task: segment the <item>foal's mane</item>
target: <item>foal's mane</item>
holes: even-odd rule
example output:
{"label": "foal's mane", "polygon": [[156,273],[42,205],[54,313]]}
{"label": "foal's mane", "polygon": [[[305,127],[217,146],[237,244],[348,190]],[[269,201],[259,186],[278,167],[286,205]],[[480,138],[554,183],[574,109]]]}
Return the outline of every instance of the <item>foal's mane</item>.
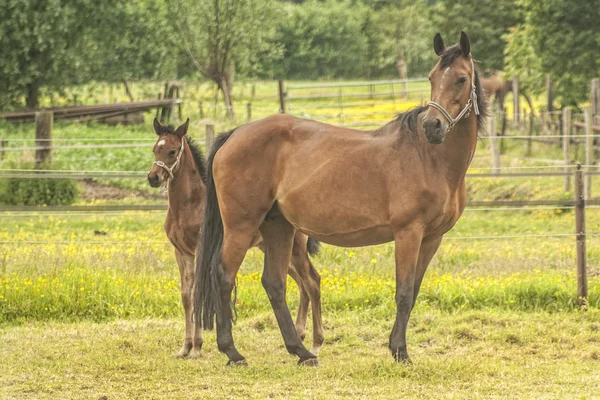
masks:
{"label": "foal's mane", "polygon": [[[477,99],[477,103],[480,113],[477,117],[478,126],[478,130],[483,128],[485,119],[488,115],[488,103],[481,84],[479,76],[480,75],[478,66],[476,62],[473,63],[475,70],[475,83]],[[417,134],[417,120],[420,113],[428,109],[428,105],[423,106],[418,106],[398,115],[395,121],[399,121],[401,129],[405,129],[413,133]],[[447,68],[458,58],[463,55],[460,46],[455,45],[446,49],[441,56],[441,68]]]}
{"label": "foal's mane", "polygon": [[[196,168],[199,173],[202,180],[206,183],[206,172],[205,161],[204,156],[199,146],[195,141],[195,140],[188,135],[185,135],[185,138],[191,151]],[[168,125],[162,125],[156,133],[160,136],[167,135],[175,135],[175,127]]]}

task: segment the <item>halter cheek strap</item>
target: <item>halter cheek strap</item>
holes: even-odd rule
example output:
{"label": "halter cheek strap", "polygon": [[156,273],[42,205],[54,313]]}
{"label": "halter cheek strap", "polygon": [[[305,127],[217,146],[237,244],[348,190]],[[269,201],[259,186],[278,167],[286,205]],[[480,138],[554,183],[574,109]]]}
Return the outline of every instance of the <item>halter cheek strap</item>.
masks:
{"label": "halter cheek strap", "polygon": [[170,179],[174,179],[174,175],[173,172],[175,168],[179,165],[184,149],[185,136],[181,140],[181,147],[176,159],[176,160],[171,167],[168,167],[162,160],[154,161],[154,165],[155,164],[167,171],[170,177]]}
{"label": "halter cheek strap", "polygon": [[464,117],[470,117],[470,111],[472,106],[476,115],[479,115],[480,113],[478,105],[475,82],[475,69],[474,64],[471,58],[472,69],[471,78],[471,91],[469,99],[467,103],[456,117],[457,118],[452,118],[450,114],[445,110],[443,106],[436,102],[432,101],[429,102],[429,105],[435,108],[441,112],[444,117],[448,120],[449,126],[445,133],[447,133]]}

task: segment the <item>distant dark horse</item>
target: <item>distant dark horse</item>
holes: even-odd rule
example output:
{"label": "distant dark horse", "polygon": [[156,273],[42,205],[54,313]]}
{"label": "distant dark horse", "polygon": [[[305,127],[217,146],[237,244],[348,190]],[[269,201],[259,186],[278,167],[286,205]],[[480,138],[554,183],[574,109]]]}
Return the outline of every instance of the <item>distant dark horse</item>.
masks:
{"label": "distant dark horse", "polygon": [[228,356],[230,363],[244,362],[244,358],[235,348],[232,333],[231,295],[235,285],[235,277],[257,230],[261,232],[266,250],[262,282],[272,306],[288,352],[298,355],[300,364],[318,365],[316,356],[307,350],[295,330],[286,301],[286,275],[291,255],[294,235],[299,231],[332,245],[353,247],[374,245],[394,241],[395,247],[396,297],[396,320],[390,336],[389,347],[395,360],[409,363],[406,340],[407,323],[427,267],[441,243],[443,235],[455,225],[466,205],[465,175],[476,150],[478,131],[483,125],[486,104],[470,50],[470,40],[463,32],[459,44],[446,49],[439,33],[434,37],[434,50],[441,57],[429,75],[431,83],[431,102],[401,115],[376,131],[362,131],[338,127],[285,115],[277,115],[249,123],[219,137],[212,148],[207,167],[207,203],[202,231],[202,255],[197,258],[195,309],[197,320],[203,315],[204,328],[211,329],[216,318],[218,348]]}
{"label": "distant dark horse", "polygon": [[[204,214],[206,195],[204,158],[200,149],[187,135],[189,119],[176,129],[161,124],[155,118],[154,130],[158,138],[153,150],[155,160],[148,176],[150,186],[157,187],[168,183],[168,209],[164,227],[169,240],[175,248],[175,254],[181,277],[181,294],[185,317],[185,336],[182,348],[175,356],[179,358],[199,356],[203,341],[201,326],[192,323],[192,301],[194,278],[194,260],[198,242],[199,232]],[[320,288],[320,278],[307,255],[307,250],[313,254],[318,251],[318,243],[311,239],[307,240],[304,234],[298,231],[294,239],[293,254],[288,272],[297,283],[300,293],[300,302],[296,324],[297,334],[304,339],[309,305],[312,301],[313,321],[313,351],[316,355],[323,342],[323,331],[321,317]],[[265,249],[258,233],[250,244]]]}
{"label": "distant dark horse", "polygon": [[[490,77],[484,77],[480,78],[481,85],[488,99],[492,100],[496,103],[499,110],[504,110],[504,101],[505,97],[509,92],[513,92],[513,80],[503,80],[496,70]],[[521,91],[520,95],[524,97],[528,103],[530,109],[534,113],[534,109],[530,97]]]}

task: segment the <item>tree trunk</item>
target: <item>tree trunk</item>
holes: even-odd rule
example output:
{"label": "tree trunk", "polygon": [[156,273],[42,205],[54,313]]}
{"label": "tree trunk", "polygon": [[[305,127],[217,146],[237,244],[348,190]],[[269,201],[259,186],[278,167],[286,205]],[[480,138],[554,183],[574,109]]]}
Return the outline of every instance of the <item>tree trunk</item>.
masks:
{"label": "tree trunk", "polygon": [[39,104],[39,92],[40,86],[36,83],[34,82],[27,85],[27,89],[26,104],[27,108],[32,109],[38,108]]}
{"label": "tree trunk", "polygon": [[229,84],[230,79],[227,73],[221,75],[218,85],[223,95],[225,103],[226,108],[229,116],[232,121],[235,121],[235,111],[233,107],[232,85]]}

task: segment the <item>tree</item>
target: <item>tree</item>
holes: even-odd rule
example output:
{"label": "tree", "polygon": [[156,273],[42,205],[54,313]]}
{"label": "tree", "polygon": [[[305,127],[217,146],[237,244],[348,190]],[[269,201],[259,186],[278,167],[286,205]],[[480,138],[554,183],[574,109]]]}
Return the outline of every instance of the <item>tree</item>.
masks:
{"label": "tree", "polygon": [[555,93],[562,98],[564,104],[577,105],[578,102],[587,98],[589,83],[592,78],[597,77],[600,70],[600,58],[597,53],[600,46],[600,8],[597,2],[591,1],[569,0],[521,0],[520,4],[524,11],[524,17],[528,33],[528,40],[543,71],[550,74],[555,84]]}
{"label": "tree", "polygon": [[434,26],[439,30],[443,37],[451,40],[458,40],[461,31],[468,33],[471,41],[472,52],[481,63],[484,69],[502,70],[504,66],[504,53],[505,43],[503,39],[504,35],[508,33],[510,28],[519,24],[519,16],[517,0],[441,0],[431,8],[430,15]]}
{"label": "tree", "polygon": [[342,77],[356,77],[364,73],[368,48],[367,38],[363,30],[366,18],[369,14],[369,10],[364,6],[344,1],[307,1],[300,5],[286,4],[283,8],[277,30],[277,40],[283,48],[283,57],[276,61],[274,68],[275,74],[288,79],[311,79],[327,77],[333,78]]}
{"label": "tree", "polygon": [[542,66],[542,60],[535,50],[532,39],[531,27],[529,25],[521,24],[509,30],[511,31],[505,37],[506,41],[505,56],[506,63],[504,71],[506,76],[511,77],[515,75],[519,75],[519,86],[521,92],[531,94],[540,94],[544,89],[544,72]]}
{"label": "tree", "polygon": [[0,3],[0,48],[4,49],[0,62],[0,101],[2,106],[16,103],[25,96],[27,107],[34,108],[38,106],[41,87],[59,88],[66,83],[80,83],[89,71],[88,55],[93,48],[90,38],[90,33],[98,23],[98,19],[106,7],[110,6],[110,1],[97,3],[93,0],[76,0],[65,2],[57,0],[38,1],[6,0]]}
{"label": "tree", "polygon": [[272,39],[275,33],[275,14],[277,3],[273,0],[172,0],[174,4],[172,19],[177,26],[178,38],[196,68],[205,78],[213,81],[222,93],[230,118],[235,119],[232,94],[234,75],[235,70],[250,75],[262,65],[258,56],[278,56],[278,49],[272,47]]}
{"label": "tree", "polygon": [[[382,57],[379,61],[379,67],[384,68],[390,66],[398,67],[398,71],[402,79],[406,79],[409,75],[426,74],[434,55],[431,49],[431,42],[433,35],[433,29],[424,3],[420,1],[413,1],[403,0],[394,2],[378,10],[374,19],[374,24],[378,29],[376,44]],[[375,58],[370,60],[376,62]]]}
{"label": "tree", "polygon": [[6,0],[0,3],[0,47],[4,51],[0,60],[0,107],[19,105],[24,97],[27,108],[38,108],[41,90],[61,90],[66,86],[80,84],[93,79],[119,81],[124,78],[154,77],[167,66],[174,71],[177,60],[170,56],[169,50],[173,45],[162,36],[171,37],[163,0],[133,0],[126,2],[115,0],[72,0],[68,1],[54,0]]}

